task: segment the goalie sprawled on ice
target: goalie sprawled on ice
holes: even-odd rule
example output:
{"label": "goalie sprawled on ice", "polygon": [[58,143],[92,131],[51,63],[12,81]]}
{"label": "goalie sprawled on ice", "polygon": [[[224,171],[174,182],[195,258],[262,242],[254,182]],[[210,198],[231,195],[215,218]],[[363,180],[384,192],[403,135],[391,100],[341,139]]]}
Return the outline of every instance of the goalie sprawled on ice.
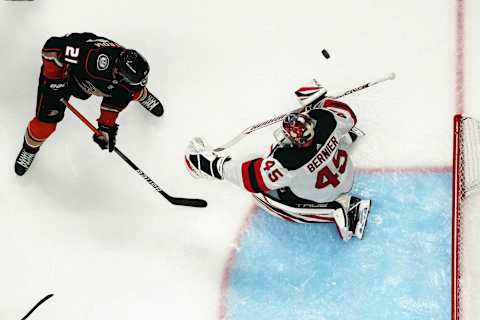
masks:
{"label": "goalie sprawled on ice", "polygon": [[353,167],[348,150],[361,133],[354,128],[357,121],[356,115],[349,106],[342,102],[326,98],[326,90],[317,83],[297,89],[296,94],[306,111],[299,113],[290,113],[283,119],[280,136],[267,157],[241,161],[218,155],[200,138],[195,138],[189,143],[186,153],[186,163],[191,174],[197,178],[208,178],[225,179],[251,192],[258,205],[274,215],[290,222],[307,223],[334,222],[342,239],[348,241],[353,235],[362,240],[370,208],[371,200],[362,200],[350,194],[353,183]]}

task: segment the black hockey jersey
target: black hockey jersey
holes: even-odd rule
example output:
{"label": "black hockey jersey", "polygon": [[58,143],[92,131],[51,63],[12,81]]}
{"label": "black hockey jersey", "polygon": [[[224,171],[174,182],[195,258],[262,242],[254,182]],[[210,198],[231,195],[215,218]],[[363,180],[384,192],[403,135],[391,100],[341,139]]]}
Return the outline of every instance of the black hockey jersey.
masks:
{"label": "black hockey jersey", "polygon": [[102,109],[118,112],[124,109],[131,100],[136,100],[142,92],[144,87],[137,85],[134,86],[115,78],[114,73],[115,62],[124,48],[112,40],[98,36],[92,33],[71,33],[61,37],[51,37],[45,44],[42,50],[43,58],[51,56],[52,53],[56,53],[56,63],[61,66],[65,67],[68,76],[69,86],[80,88],[86,96],[94,95],[103,97],[102,104]]}

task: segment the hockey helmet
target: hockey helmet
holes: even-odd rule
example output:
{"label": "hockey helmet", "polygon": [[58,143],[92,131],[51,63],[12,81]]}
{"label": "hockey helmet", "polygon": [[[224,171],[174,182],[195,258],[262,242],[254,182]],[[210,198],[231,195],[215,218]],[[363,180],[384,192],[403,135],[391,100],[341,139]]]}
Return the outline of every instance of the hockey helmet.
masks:
{"label": "hockey helmet", "polygon": [[315,128],[316,121],[308,115],[303,113],[291,113],[286,115],[282,123],[282,129],[286,138],[292,142],[295,146],[305,148],[311,146],[314,140]]}
{"label": "hockey helmet", "polygon": [[149,69],[150,71],[149,65],[145,58],[136,51],[131,49],[125,49],[120,55],[117,60],[115,65],[117,74],[122,78],[120,79],[131,85],[139,85],[143,86],[147,85]]}

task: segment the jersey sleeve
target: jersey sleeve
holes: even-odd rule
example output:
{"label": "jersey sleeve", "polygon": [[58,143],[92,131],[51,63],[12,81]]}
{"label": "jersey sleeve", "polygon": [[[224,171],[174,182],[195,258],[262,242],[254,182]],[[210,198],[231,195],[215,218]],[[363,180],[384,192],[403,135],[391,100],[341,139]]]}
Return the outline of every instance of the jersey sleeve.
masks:
{"label": "jersey sleeve", "polygon": [[115,112],[120,112],[127,107],[129,103],[133,100],[137,101],[143,99],[148,93],[145,87],[141,86],[134,86],[126,84],[119,84],[109,97],[104,97],[101,104],[101,109],[110,111]]}
{"label": "jersey sleeve", "polygon": [[61,37],[54,36],[50,37],[45,43],[42,48],[43,73],[46,78],[53,79],[65,79],[69,71],[69,64],[77,64],[80,53],[80,49],[85,42],[89,39],[97,36],[92,33],[71,33]]}
{"label": "jersey sleeve", "polygon": [[281,188],[289,185],[292,177],[291,173],[281,165],[281,163],[272,157],[268,157],[266,158],[258,158],[242,162],[232,160],[225,163],[223,170],[224,178],[234,184],[243,188],[252,193],[265,193],[269,191]]}
{"label": "jersey sleeve", "polygon": [[45,78],[53,80],[63,80],[67,78],[68,72],[68,68],[63,61],[65,48],[65,37],[50,37],[45,43],[42,48],[41,54],[42,56],[42,73]]}
{"label": "jersey sleeve", "polygon": [[112,96],[103,97],[100,107],[100,118],[98,119],[99,123],[110,125],[114,124],[120,112],[125,109],[128,105],[133,99],[134,94],[129,90],[125,90],[125,88],[117,88]]}
{"label": "jersey sleeve", "polygon": [[120,112],[126,108],[130,101],[132,101],[132,95],[127,92],[120,92],[108,97],[104,97],[102,100],[101,105],[101,111],[105,110],[106,111],[119,113]]}
{"label": "jersey sleeve", "polygon": [[356,115],[350,107],[346,104],[342,102],[335,100],[329,99],[325,99],[322,103],[322,108],[328,110],[333,113],[337,122],[337,128],[340,132],[341,135],[346,134],[357,124],[357,119]]}

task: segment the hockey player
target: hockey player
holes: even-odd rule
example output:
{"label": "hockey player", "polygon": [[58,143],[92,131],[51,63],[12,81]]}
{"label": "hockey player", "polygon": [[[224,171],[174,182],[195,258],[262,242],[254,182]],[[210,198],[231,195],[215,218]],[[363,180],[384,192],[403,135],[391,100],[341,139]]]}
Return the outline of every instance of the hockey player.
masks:
{"label": "hockey player", "polygon": [[354,129],[357,120],[356,116],[350,107],[344,103],[326,98],[326,90],[316,83],[301,88],[295,92],[306,111],[288,114],[283,120],[281,130],[282,134],[267,157],[241,161],[218,155],[200,138],[194,138],[187,147],[186,160],[188,170],[196,178],[215,178],[221,180],[225,179],[251,192],[258,205],[273,215],[291,222],[302,223],[334,222],[342,239],[346,241],[351,239],[352,235],[362,240],[370,208],[371,200],[362,200],[350,194],[352,188],[354,171],[349,154],[349,148],[362,132]]}
{"label": "hockey player", "polygon": [[22,148],[16,159],[15,166],[15,172],[21,176],[28,170],[32,163],[43,142],[55,131],[57,124],[63,119],[66,106],[63,101],[68,101],[71,96],[84,100],[93,95],[103,97],[100,108],[100,115],[97,121],[99,130],[104,135],[100,136],[94,135],[93,140],[103,149],[108,149],[111,153],[115,146],[118,127],[116,123],[117,116],[132,100],[137,101],[146,109],[159,118],[163,113],[163,107],[159,100],[146,88],[149,70],[149,65],[143,56],[134,50],[125,48],[113,41],[96,35],[92,33],[72,33],[61,37],[52,37],[48,39],[42,49],[42,64],[40,72],[35,116],[29,123],[25,134]]}

